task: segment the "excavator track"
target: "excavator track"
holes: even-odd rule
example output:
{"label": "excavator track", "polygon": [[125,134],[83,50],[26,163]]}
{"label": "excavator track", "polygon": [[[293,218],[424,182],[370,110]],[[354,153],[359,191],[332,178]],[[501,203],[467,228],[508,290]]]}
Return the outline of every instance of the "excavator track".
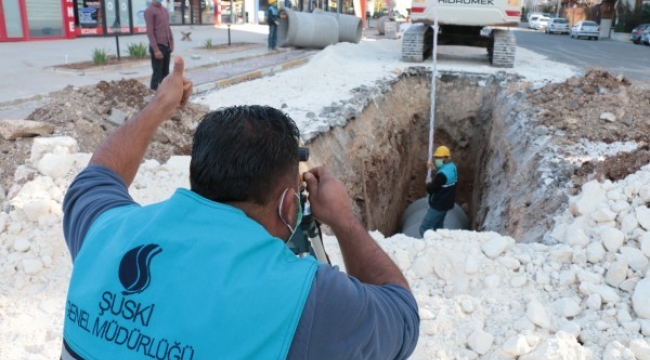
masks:
{"label": "excavator track", "polygon": [[433,30],[430,26],[423,24],[418,24],[410,27],[405,31],[402,37],[402,60],[406,62],[422,62],[431,54],[433,38]]}
{"label": "excavator track", "polygon": [[492,66],[497,67],[510,68],[514,67],[516,48],[516,39],[513,32],[507,30],[495,29],[492,32],[492,40],[488,48],[488,52]]}

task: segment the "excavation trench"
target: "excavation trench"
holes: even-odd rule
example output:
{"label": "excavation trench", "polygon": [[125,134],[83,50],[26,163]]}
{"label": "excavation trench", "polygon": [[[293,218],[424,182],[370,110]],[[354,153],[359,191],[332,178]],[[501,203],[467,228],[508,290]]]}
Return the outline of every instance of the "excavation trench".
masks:
{"label": "excavation trench", "polygon": [[[516,240],[525,242],[540,241],[551,220],[543,215],[549,208],[544,192],[534,191],[540,181],[534,170],[538,161],[536,154],[538,150],[530,142],[530,133],[522,124],[521,113],[515,110],[526,98],[507,93],[506,85],[509,81],[502,75],[444,73],[437,79],[437,89],[434,146],[445,145],[450,148],[459,173],[457,204],[466,212],[470,230],[493,231],[513,236]],[[426,196],[425,183],[428,146],[431,72],[423,68],[411,68],[396,80],[390,82],[381,95],[369,100],[359,115],[348,119],[345,126],[335,128],[314,138],[306,144],[310,149],[310,164],[326,164],[346,185],[355,205],[355,210],[370,230],[378,230],[386,236],[401,232],[403,213],[411,203]],[[556,210],[560,203],[550,205]],[[541,216],[530,216],[532,212]]]}

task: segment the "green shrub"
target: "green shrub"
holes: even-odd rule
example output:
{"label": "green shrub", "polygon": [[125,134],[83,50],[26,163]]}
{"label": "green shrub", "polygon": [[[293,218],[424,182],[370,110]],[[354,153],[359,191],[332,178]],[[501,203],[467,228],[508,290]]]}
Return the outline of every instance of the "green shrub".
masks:
{"label": "green shrub", "polygon": [[108,61],[108,55],[106,50],[105,49],[101,49],[95,48],[92,52],[92,59],[94,64],[99,65],[103,65],[107,63]]}
{"label": "green shrub", "polygon": [[130,57],[140,59],[147,57],[148,47],[145,43],[140,42],[142,43],[133,43],[128,45],[127,49],[130,56]]}
{"label": "green shrub", "polygon": [[207,49],[212,49],[213,46],[212,39],[207,39],[204,43],[204,47]]}

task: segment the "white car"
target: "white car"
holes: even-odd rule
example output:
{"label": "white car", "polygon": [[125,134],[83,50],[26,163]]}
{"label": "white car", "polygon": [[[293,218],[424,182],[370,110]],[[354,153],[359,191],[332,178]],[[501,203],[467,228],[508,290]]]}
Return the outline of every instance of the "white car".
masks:
{"label": "white car", "polygon": [[547,25],[550,19],[550,18],[543,16],[536,16],[536,15],[531,17],[531,21],[529,23],[529,27],[533,29],[540,30],[546,28]]}
{"label": "white car", "polygon": [[567,19],[563,18],[554,18],[549,20],[548,24],[547,24],[545,32],[548,34],[554,34],[558,33],[563,34],[569,34],[570,32],[570,28]]}
{"label": "white car", "polygon": [[577,39],[581,37],[585,37],[588,39],[594,38],[592,39],[598,40],[600,35],[600,30],[599,26],[596,22],[592,21],[580,21],[573,26],[571,30],[571,38],[575,38]]}

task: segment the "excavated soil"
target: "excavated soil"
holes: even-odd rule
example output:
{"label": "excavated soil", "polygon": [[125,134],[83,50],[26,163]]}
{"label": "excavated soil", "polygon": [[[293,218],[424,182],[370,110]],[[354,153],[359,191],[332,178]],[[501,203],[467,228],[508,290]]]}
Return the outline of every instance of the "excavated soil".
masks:
{"label": "excavated soil", "polygon": [[639,149],[628,153],[620,153],[600,161],[587,161],[575,170],[573,178],[573,194],[579,192],[580,186],[591,179],[616,181],[636,171],[650,162],[650,152],[648,148],[650,129],[650,91],[646,88],[635,86],[624,76],[615,76],[603,70],[591,69],[582,77],[573,77],[562,83],[549,84],[540,89],[531,92],[528,96],[529,101],[538,109],[538,121],[552,130],[561,130],[564,135],[554,141],[560,146],[575,143],[581,139],[597,142],[599,141],[607,143],[633,141],[639,143]]}
{"label": "excavated soil", "polygon": [[[49,94],[50,102],[32,112],[26,119],[54,124],[56,129],[53,135],[74,137],[78,142],[80,151],[91,153],[106,136],[114,131],[119,122],[134,115],[153,98],[154,92],[136,80],[123,80],[107,82],[102,81],[95,85],[80,87],[67,86],[63,90]],[[170,120],[163,122],[148,149],[145,157],[164,162],[172,155],[190,155],[192,137],[198,120],[209,110],[206,106],[190,103],[184,108],[176,111]],[[28,138],[9,141],[0,138],[0,150],[4,156],[0,169],[1,186],[5,189],[10,189],[13,183],[13,175],[17,166],[24,164],[30,153],[32,140]]]}

